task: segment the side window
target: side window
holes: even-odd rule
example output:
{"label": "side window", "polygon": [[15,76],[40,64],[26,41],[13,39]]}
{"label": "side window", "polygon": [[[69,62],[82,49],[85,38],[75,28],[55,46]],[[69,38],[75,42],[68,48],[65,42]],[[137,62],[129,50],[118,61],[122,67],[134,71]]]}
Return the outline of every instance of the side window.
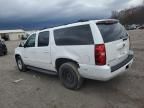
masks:
{"label": "side window", "polygon": [[40,32],[38,36],[38,47],[47,46],[49,45],[49,31],[43,31],[45,32]]}
{"label": "side window", "polygon": [[35,44],[36,34],[32,34],[28,39],[25,44],[25,47],[35,47]]}
{"label": "side window", "polygon": [[54,31],[54,38],[57,46],[58,45],[87,45],[94,44],[93,38],[91,30],[90,25],[82,25],[80,26],[71,27],[67,28],[59,29]]}

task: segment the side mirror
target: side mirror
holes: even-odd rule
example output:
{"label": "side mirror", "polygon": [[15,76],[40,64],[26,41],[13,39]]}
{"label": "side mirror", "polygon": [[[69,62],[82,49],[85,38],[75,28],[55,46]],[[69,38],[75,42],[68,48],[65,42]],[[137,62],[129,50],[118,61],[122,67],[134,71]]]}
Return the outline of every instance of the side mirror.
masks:
{"label": "side mirror", "polygon": [[19,47],[24,47],[24,42],[20,42]]}

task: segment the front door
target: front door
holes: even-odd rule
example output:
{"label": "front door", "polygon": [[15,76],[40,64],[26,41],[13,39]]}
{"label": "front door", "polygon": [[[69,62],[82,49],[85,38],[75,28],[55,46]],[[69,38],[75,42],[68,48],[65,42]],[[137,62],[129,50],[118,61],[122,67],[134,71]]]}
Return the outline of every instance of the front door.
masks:
{"label": "front door", "polygon": [[36,64],[35,57],[36,59],[35,53],[36,47],[35,46],[36,38],[36,34],[32,34],[28,39],[25,44],[24,46],[23,57],[24,62],[26,65],[35,66],[36,66]]}

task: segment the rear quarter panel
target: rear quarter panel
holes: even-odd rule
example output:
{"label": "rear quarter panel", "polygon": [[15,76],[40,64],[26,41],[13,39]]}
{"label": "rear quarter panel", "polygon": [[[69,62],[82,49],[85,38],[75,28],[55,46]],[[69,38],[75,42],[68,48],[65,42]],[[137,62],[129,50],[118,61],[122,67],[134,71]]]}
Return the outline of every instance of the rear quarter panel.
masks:
{"label": "rear quarter panel", "polygon": [[61,58],[65,58],[73,60],[79,63],[80,64],[94,64],[94,45],[83,45],[79,46],[56,46],[52,47],[52,54],[53,64],[55,64],[56,59]]}
{"label": "rear quarter panel", "polygon": [[95,46],[97,44],[103,44],[104,42],[100,32],[96,24],[96,22],[91,22],[91,28],[93,36]]}
{"label": "rear quarter panel", "polygon": [[55,68],[55,63],[58,58],[65,58],[73,60],[79,63],[80,64],[89,64],[91,65],[95,63],[94,54],[94,44],[92,45],[71,45],[61,46],[57,46],[55,43],[53,31],[53,30],[54,29],[50,30],[51,38],[51,51],[52,63]]}
{"label": "rear quarter panel", "polygon": [[55,43],[53,30],[54,30],[56,29],[52,29],[50,30],[51,38],[51,51],[52,63],[55,67],[55,63],[56,59],[61,58],[67,58],[75,61],[79,63],[80,64],[95,65],[95,57],[94,53],[95,54],[94,50],[95,48],[95,44],[100,44],[104,43],[103,42],[103,40],[97,26],[96,27],[96,23],[94,21],[90,21],[88,24],[90,25],[92,34],[93,35],[94,43],[94,44],[90,45],[71,45],[61,46],[57,46]]}

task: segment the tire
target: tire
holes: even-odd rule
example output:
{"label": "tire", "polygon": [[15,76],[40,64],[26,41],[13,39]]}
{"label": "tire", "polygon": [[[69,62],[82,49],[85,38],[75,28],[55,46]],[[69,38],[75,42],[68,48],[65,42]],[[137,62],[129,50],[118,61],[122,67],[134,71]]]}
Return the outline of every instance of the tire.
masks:
{"label": "tire", "polygon": [[5,54],[3,55],[7,55],[7,51],[3,53]]}
{"label": "tire", "polygon": [[0,53],[0,56],[4,56],[4,52],[2,50]]}
{"label": "tire", "polygon": [[5,55],[9,54],[8,53],[7,46],[4,52]]}
{"label": "tire", "polygon": [[59,71],[59,77],[62,83],[66,88],[70,89],[75,90],[80,88],[83,82],[83,78],[79,75],[78,68],[79,67],[75,64],[71,62],[67,62],[69,63],[65,63],[60,66]]}
{"label": "tire", "polygon": [[6,51],[8,50],[4,51],[4,55],[7,55],[8,52]]}
{"label": "tire", "polygon": [[26,71],[26,67],[24,63],[23,62],[23,61],[19,55],[18,57],[16,57],[17,66],[18,68],[21,72],[25,72]]}

